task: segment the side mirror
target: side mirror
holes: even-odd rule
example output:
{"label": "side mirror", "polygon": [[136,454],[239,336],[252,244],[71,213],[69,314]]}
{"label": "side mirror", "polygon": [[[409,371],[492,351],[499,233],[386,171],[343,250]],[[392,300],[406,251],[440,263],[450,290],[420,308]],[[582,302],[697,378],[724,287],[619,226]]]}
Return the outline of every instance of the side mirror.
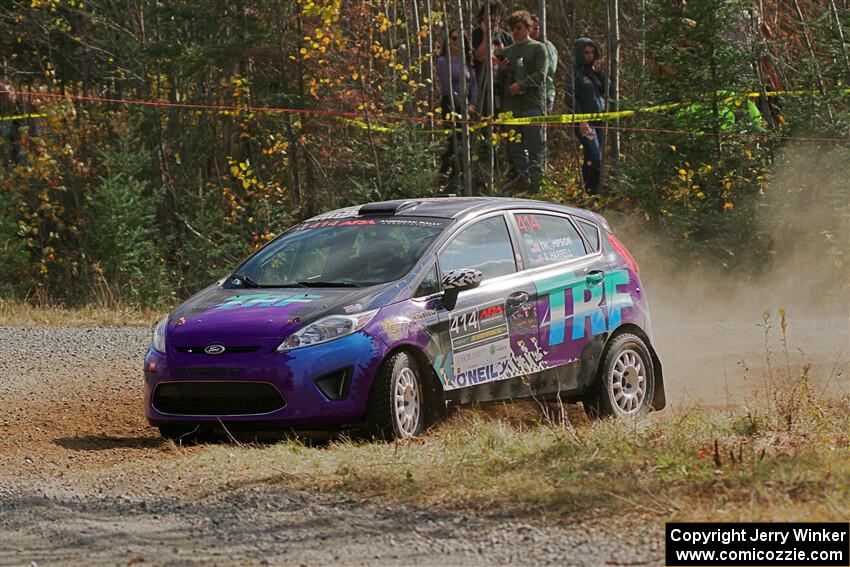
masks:
{"label": "side mirror", "polygon": [[483,276],[480,270],[469,268],[461,268],[448,272],[442,279],[442,285],[444,292],[441,302],[444,307],[448,310],[453,310],[456,305],[458,294],[462,291],[477,288],[483,279]]}

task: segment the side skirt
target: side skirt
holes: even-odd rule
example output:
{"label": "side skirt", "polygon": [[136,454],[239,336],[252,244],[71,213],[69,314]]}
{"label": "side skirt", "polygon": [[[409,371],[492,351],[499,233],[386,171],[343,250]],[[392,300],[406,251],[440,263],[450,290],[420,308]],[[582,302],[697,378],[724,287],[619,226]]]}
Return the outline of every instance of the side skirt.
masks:
{"label": "side skirt", "polygon": [[543,371],[539,373],[500,380],[445,392],[446,401],[450,404],[461,404],[480,403],[536,397],[541,398],[556,398],[559,394],[564,401],[576,399],[581,392],[577,384],[579,369],[578,364],[573,364]]}
{"label": "side skirt", "polygon": [[600,358],[604,348],[608,333],[598,335],[585,347],[580,361],[548,369],[538,373],[485,383],[444,392],[447,404],[461,404],[480,403],[537,397],[543,399],[555,399],[559,397],[564,401],[578,401],[591,385],[595,377]]}

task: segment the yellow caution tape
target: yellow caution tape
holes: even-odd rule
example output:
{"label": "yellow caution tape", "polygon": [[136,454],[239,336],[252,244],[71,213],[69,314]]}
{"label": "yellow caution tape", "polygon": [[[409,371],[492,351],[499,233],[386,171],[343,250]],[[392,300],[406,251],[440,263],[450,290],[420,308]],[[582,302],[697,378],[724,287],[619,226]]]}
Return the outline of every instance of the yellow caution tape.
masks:
{"label": "yellow caution tape", "polygon": [[343,119],[346,123],[359,128],[367,130],[371,130],[379,132],[392,132],[397,130],[397,128],[392,128],[383,126],[379,126],[371,125],[363,121],[352,119]]}
{"label": "yellow caution tape", "polygon": [[[481,121],[470,125],[470,131],[493,125],[513,126],[517,125],[548,124],[578,124],[584,122],[597,122],[628,118],[640,113],[655,113],[693,105],[693,102],[686,101],[655,105],[633,110],[597,113],[543,115],[523,118],[513,117],[511,113],[502,113],[495,120],[490,117],[484,117]],[[745,98],[757,98],[764,94],[769,97],[786,96],[820,95],[820,90],[785,90],[783,91],[751,92],[724,97],[724,101]],[[360,120],[346,119],[347,123],[362,129],[370,129],[377,132],[393,132],[398,131],[399,127],[370,125]],[[451,127],[446,129],[426,130],[419,132],[449,135],[452,131]],[[850,89],[842,89],[842,93],[846,94],[850,93]]]}
{"label": "yellow caution tape", "polygon": [[[345,122],[353,126],[366,130],[370,129],[379,132],[392,132],[399,131],[400,127],[391,127],[370,125],[363,121],[352,119],[344,119]],[[418,133],[427,133],[442,134],[446,135],[451,134],[452,128],[417,130]],[[470,124],[469,129],[470,132],[486,127],[489,123],[485,122],[478,122],[480,123]],[[455,128],[460,128],[462,124],[458,124]]]}
{"label": "yellow caution tape", "polygon": [[[500,114],[494,124],[509,125],[550,124],[574,124],[584,122],[594,122],[611,120],[630,117],[638,113],[658,112],[691,105],[694,102],[677,102],[645,107],[635,110],[586,114],[573,114],[545,115],[522,118],[514,118],[508,113]],[[738,95],[734,94],[724,97],[725,101],[743,98],[758,98],[764,94],[769,97],[786,96],[820,95],[820,90],[785,90],[783,91],[751,92]],[[843,94],[850,94],[850,88],[839,91]]]}
{"label": "yellow caution tape", "polygon": [[37,118],[41,118],[46,116],[46,114],[19,114],[21,115],[0,116],[0,121],[19,120],[24,119]]}

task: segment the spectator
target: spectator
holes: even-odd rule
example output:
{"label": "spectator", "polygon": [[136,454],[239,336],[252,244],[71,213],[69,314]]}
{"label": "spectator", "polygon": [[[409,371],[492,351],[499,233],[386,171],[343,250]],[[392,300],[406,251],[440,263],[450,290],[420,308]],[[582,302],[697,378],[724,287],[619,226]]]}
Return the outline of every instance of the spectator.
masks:
{"label": "spectator", "polygon": [[22,149],[22,138],[20,128],[25,125],[25,119],[21,118],[9,119],[13,116],[20,116],[22,112],[13,89],[9,84],[0,84],[0,136],[5,144],[9,144],[9,152],[6,159],[2,160],[12,165],[17,165],[23,163],[25,158]]}
{"label": "spectator", "polygon": [[[606,75],[603,69],[604,61],[595,42],[589,38],[581,37],[574,43],[574,65],[567,77],[566,86],[566,103],[577,114],[605,112]],[[586,190],[590,195],[600,191],[602,159],[604,148],[604,133],[602,121],[581,122],[575,132],[583,149],[582,177]]]}
{"label": "spectator", "polygon": [[[0,139],[9,144],[9,152],[5,161],[13,166],[26,163],[26,154],[34,149],[30,143],[32,138],[39,136],[37,119],[35,115],[38,111],[34,105],[18,98],[12,86],[6,83],[0,83]],[[18,118],[8,119],[13,116]]]}
{"label": "spectator", "polygon": [[[443,117],[454,109],[455,114],[462,114],[463,104],[461,76],[461,68],[465,69],[467,86],[466,104],[470,113],[476,110],[476,103],[478,96],[478,86],[473,65],[473,57],[468,40],[464,34],[464,44],[466,48],[466,53],[462,55],[460,49],[460,32],[456,29],[452,29],[449,35],[448,41],[444,42],[441,53],[437,61],[436,68],[441,90],[441,106]],[[447,147],[441,158],[441,174],[447,176],[452,168],[461,137],[461,129],[456,129],[449,137]],[[451,72],[449,68],[451,62]]]}
{"label": "spectator", "polygon": [[[529,36],[532,23],[530,12],[524,11],[513,12],[508,21],[514,36],[515,43],[500,51],[499,78],[500,89],[503,95],[504,108],[518,118],[540,116],[544,113],[546,92],[545,85],[547,73],[547,51],[544,45]],[[529,188],[531,192],[535,192],[539,184],[542,171],[540,166],[544,150],[543,125],[531,124],[515,127],[521,135],[520,142],[509,142],[508,152],[517,176],[508,186],[513,186],[515,182],[531,184]]]}
{"label": "spectator", "polygon": [[[542,42],[545,46],[547,50],[547,65],[546,88],[546,114],[551,114],[553,108],[555,97],[555,92],[554,77],[557,69],[558,59],[557,50],[551,41],[546,40]],[[541,30],[540,21],[537,15],[532,15],[532,25],[530,33],[531,38],[537,41],[540,41]]]}
{"label": "spectator", "polygon": [[[472,38],[472,46],[475,63],[475,72],[480,82],[481,99],[479,101],[479,107],[485,112],[496,114],[501,110],[500,98],[497,92],[494,108],[489,108],[489,101],[483,100],[487,90],[483,87],[489,77],[488,72],[495,74],[498,68],[498,61],[495,56],[498,50],[513,44],[513,39],[509,32],[502,29],[501,25],[504,8],[499,1],[490,2],[490,21],[486,17],[486,5],[482,5],[477,15],[478,25],[473,31]],[[491,38],[493,59],[487,65],[488,53],[488,44],[482,40],[485,36]]]}

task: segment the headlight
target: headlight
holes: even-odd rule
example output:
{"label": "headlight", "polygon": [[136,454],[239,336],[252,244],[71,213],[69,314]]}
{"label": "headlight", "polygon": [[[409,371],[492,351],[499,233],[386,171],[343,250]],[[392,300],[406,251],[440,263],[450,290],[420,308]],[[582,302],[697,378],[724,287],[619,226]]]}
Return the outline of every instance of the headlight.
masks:
{"label": "headlight", "polygon": [[168,319],[167,315],[155,327],[151,346],[155,350],[164,354],[166,350],[165,341],[165,336]]}
{"label": "headlight", "polygon": [[365,327],[374,317],[380,309],[370,311],[352,315],[334,315],[323,318],[297,331],[280,344],[276,351],[283,352],[302,347],[314,345],[330,341],[359,331]]}

